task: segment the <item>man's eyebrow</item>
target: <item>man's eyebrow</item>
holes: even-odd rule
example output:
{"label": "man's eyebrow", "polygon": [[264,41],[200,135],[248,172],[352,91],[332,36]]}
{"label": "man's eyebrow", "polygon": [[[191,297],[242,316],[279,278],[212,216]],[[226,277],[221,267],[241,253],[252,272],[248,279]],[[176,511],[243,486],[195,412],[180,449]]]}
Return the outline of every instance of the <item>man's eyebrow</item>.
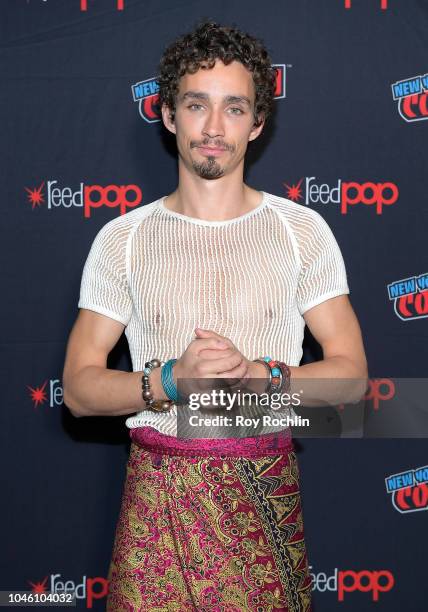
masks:
{"label": "man's eyebrow", "polygon": [[249,106],[251,106],[251,102],[249,98],[245,96],[238,96],[228,95],[230,96],[226,96],[225,100],[228,104],[231,103],[245,103]]}
{"label": "man's eyebrow", "polygon": [[[183,101],[188,98],[204,100],[209,100],[209,95],[203,92],[195,91],[187,91],[181,96],[181,100]],[[228,104],[233,103],[244,103],[251,107],[251,100],[246,96],[241,96],[229,95],[224,97],[224,101]]]}

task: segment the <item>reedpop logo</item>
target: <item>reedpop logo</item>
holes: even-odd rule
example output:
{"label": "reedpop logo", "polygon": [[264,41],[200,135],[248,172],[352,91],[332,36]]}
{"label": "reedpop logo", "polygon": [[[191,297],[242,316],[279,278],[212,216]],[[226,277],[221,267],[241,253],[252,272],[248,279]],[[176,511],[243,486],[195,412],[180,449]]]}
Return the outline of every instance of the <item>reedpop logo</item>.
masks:
{"label": "reedpop logo", "polygon": [[378,411],[380,407],[380,402],[391,400],[395,397],[395,392],[396,390],[394,381],[392,379],[384,378],[379,378],[377,379],[369,379],[368,383],[368,387],[364,396],[362,399],[366,402],[371,402],[373,410]]}
{"label": "reedpop logo", "polygon": [[33,402],[33,407],[36,408],[40,405],[44,405],[47,400],[48,402],[48,406],[51,407],[59,406],[63,404],[63,388],[59,379],[48,379],[50,380],[45,380],[43,384],[34,388],[28,385],[27,387],[30,397]]}
{"label": "reedpop logo", "polygon": [[401,320],[406,321],[424,318],[428,317],[428,272],[420,275],[407,278],[396,281],[387,285],[389,299],[394,301],[394,309],[395,313]]}
{"label": "reedpop logo", "polygon": [[94,185],[85,185],[81,181],[79,189],[74,191],[69,187],[57,187],[58,180],[48,180],[46,186],[46,195],[43,191],[45,184],[44,180],[39,187],[31,188],[26,187],[28,201],[32,204],[32,209],[39,207],[46,203],[46,207],[49,211],[59,207],[66,208],[76,207],[84,209],[84,218],[90,218],[92,209],[106,206],[110,208],[114,208],[118,207],[121,215],[125,214],[128,208],[133,208],[139,205],[142,200],[142,193],[140,187],[134,184],[120,186],[111,184],[106,186]]}
{"label": "reedpop logo", "polygon": [[73,580],[61,581],[57,579],[61,577],[61,574],[50,574],[50,587],[48,592],[47,587],[48,575],[40,582],[27,581],[31,585],[33,593],[48,593],[69,594],[75,596],[76,600],[86,600],[86,607],[91,610],[94,600],[98,600],[107,597],[109,581],[102,577],[86,577],[86,574],[82,578],[82,582],[77,584]]}
{"label": "reedpop logo", "polygon": [[[159,85],[155,77],[152,77],[136,83],[131,86],[131,89],[134,102],[138,103],[139,113],[144,120],[149,123],[159,122],[161,119],[161,114],[159,106]],[[287,68],[291,68],[291,65],[279,64],[271,64],[276,71],[275,92],[275,99],[281,99],[286,97],[286,72]]]}
{"label": "reedpop logo", "polygon": [[[80,6],[80,11],[87,11],[88,9],[88,0],[79,0]],[[116,8],[119,12],[124,10],[124,0],[114,0],[116,4]],[[48,0],[42,0],[42,2],[47,3]],[[27,4],[29,4],[30,0],[27,0]]]}
{"label": "reedpop logo", "polygon": [[[394,381],[388,378],[374,378],[372,379],[368,379],[368,384],[365,392],[360,401],[365,402],[372,410],[377,411],[382,407],[380,402],[387,402],[395,397],[396,389]],[[341,411],[345,409],[346,404],[339,404],[338,407]]]}
{"label": "reedpop logo", "polygon": [[399,194],[398,186],[391,182],[381,183],[367,182],[361,183],[353,181],[351,182],[346,182],[341,179],[332,187],[326,183],[319,184],[315,183],[316,177],[303,177],[298,183],[291,185],[284,183],[283,184],[286,189],[288,198],[295,202],[304,204],[308,206],[312,204],[339,204],[341,209],[341,214],[347,214],[350,206],[361,204],[369,206],[375,206],[377,216],[383,213],[383,207],[392,205],[397,202]]}
{"label": "reedpop logo", "polygon": [[[118,11],[123,11],[124,9],[124,0],[115,0],[116,4],[116,7]],[[83,11],[87,11],[88,4],[88,0],[80,0],[80,10]]]}
{"label": "reedpop logo", "polygon": [[392,90],[393,100],[397,101],[399,115],[407,122],[414,122],[428,119],[428,73],[426,74],[398,81],[391,85]]}
{"label": "reedpop logo", "polygon": [[385,482],[387,493],[391,493],[391,501],[394,508],[401,513],[409,513],[428,509],[428,466],[424,466],[419,468],[413,469],[386,477]]}
{"label": "reedpop logo", "polygon": [[[386,10],[388,7],[388,0],[377,0],[380,1],[380,7],[382,10]],[[351,9],[352,7],[352,0],[344,0],[344,3],[345,9]]]}
{"label": "reedpop logo", "polygon": [[[381,570],[377,571],[363,570],[358,571],[350,570],[340,570],[336,568],[331,576],[327,576],[325,572],[314,573],[310,573],[312,581],[312,591],[326,592],[324,591],[337,592],[338,597],[338,601],[344,601],[345,597],[345,593],[351,593],[357,591],[372,594],[371,601],[379,601],[379,593],[384,593],[390,591],[393,587],[395,582],[393,574],[388,570]],[[313,566],[309,566],[310,571]]]}

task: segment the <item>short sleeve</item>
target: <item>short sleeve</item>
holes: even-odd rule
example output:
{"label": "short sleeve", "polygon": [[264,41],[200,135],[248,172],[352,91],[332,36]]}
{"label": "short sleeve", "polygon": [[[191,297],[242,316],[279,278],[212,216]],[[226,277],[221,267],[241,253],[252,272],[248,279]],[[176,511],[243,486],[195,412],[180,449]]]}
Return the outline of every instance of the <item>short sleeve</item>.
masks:
{"label": "short sleeve", "polygon": [[301,225],[299,235],[298,244],[301,266],[298,280],[297,295],[298,308],[301,314],[324,301],[339,295],[350,293],[345,266],[342,254],[337,242],[330,228],[324,219],[317,212],[312,210],[312,214],[305,219],[305,223]]}
{"label": "short sleeve", "polygon": [[126,326],[131,318],[132,308],[132,301],[128,285],[126,271],[126,248],[128,233],[124,227],[119,227],[109,221],[97,234],[92,244],[83,269],[78,307],[88,309],[107,316],[120,322]]}

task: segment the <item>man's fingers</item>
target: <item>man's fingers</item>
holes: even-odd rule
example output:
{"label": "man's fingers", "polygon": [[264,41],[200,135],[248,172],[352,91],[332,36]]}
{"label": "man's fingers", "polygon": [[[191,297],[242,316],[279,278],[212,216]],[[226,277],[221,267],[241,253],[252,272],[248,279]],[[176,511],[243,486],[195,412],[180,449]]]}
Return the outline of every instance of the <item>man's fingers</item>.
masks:
{"label": "man's fingers", "polygon": [[225,377],[226,378],[238,378],[240,379],[244,377],[248,372],[248,365],[245,363],[247,362],[243,362],[234,368],[227,371],[221,373],[221,375]]}
{"label": "man's fingers", "polygon": [[234,352],[234,350],[230,348],[206,348],[208,349],[203,349],[199,351],[199,357],[202,359],[215,360],[231,356]]}
{"label": "man's fingers", "polygon": [[217,333],[212,330],[207,330],[200,328],[195,328],[195,335],[199,338],[206,338],[213,337],[219,339],[224,339],[224,337]]}
{"label": "man's fingers", "polygon": [[195,339],[195,346],[197,347],[197,351],[198,355],[202,350],[210,349],[215,350],[223,350],[227,348],[230,348],[227,343],[222,340],[218,340],[217,338],[211,337],[209,338],[199,338]]}
{"label": "man's fingers", "polygon": [[235,353],[231,356],[226,358],[214,359],[209,362],[208,368],[214,370],[215,373],[223,376],[227,372],[234,372],[237,367],[239,367],[244,360],[243,356],[239,353]]}
{"label": "man's fingers", "polygon": [[244,357],[239,353],[234,353],[226,358],[222,358],[209,360],[201,360],[196,362],[195,367],[195,371],[201,376],[208,378],[213,377],[217,374],[221,374],[226,371],[232,370],[240,364]]}
{"label": "man's fingers", "polygon": [[233,344],[230,339],[227,338],[223,336],[212,330],[207,330],[200,328],[195,328],[195,334],[197,337],[196,339],[214,338],[215,339],[222,341],[228,345],[229,346],[233,346]]}
{"label": "man's fingers", "polygon": [[206,329],[197,327],[196,329],[195,327],[195,335],[196,333],[199,335],[207,337],[208,336],[212,336],[223,337],[213,330]]}

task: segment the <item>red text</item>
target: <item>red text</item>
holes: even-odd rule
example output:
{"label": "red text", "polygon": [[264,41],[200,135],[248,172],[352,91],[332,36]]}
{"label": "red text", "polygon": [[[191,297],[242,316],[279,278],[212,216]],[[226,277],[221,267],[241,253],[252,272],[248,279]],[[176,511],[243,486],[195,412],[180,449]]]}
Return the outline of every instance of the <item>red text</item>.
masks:
{"label": "red text", "polygon": [[[372,601],[378,601],[380,592],[386,592],[391,590],[394,584],[394,578],[391,572],[387,570],[373,571],[364,570],[357,572],[350,570],[338,571],[338,600],[343,601],[345,592],[353,592],[357,590],[363,592],[372,592]],[[386,583],[381,584],[381,580],[384,583],[386,579]]]}

